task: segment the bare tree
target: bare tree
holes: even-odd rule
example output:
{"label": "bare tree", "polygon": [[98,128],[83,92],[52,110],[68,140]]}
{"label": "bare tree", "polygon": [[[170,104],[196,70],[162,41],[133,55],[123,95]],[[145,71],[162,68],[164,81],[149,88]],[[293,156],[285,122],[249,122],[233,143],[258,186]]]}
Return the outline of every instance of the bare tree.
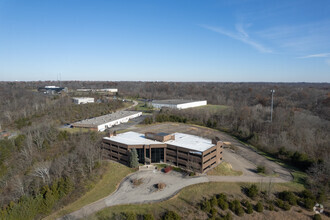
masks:
{"label": "bare tree", "polygon": [[32,175],[38,177],[42,178],[44,184],[45,183],[49,183],[50,181],[50,177],[49,172],[51,164],[51,162],[47,161],[43,162],[41,162],[35,165],[34,167],[34,171]]}

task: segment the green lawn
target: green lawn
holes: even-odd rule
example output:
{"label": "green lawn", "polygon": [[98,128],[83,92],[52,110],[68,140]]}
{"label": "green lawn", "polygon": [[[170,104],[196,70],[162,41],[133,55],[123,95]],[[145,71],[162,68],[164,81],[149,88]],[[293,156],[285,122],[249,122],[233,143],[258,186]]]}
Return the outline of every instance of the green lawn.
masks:
{"label": "green lawn", "polygon": [[216,112],[224,110],[228,108],[229,108],[229,106],[223,105],[213,105],[209,104],[205,106],[196,107],[196,109],[200,109],[209,110],[211,112]]}
{"label": "green lawn", "polygon": [[126,166],[116,163],[108,162],[106,169],[106,171],[99,182],[97,182],[93,188],[84,195],[74,202],[70,204],[58,211],[47,217],[46,219],[55,219],[62,216],[77,210],[88,204],[92,203],[109,195],[116,190],[116,189],[123,178],[134,171],[134,170]]}
{"label": "green lawn", "polygon": [[151,107],[145,106],[145,102],[138,101],[138,104],[139,105],[135,106],[134,110],[139,111],[149,111],[154,109]]}
{"label": "green lawn", "polygon": [[225,162],[222,162],[216,167],[207,172],[208,175],[226,176],[239,176],[243,174],[242,171],[237,171],[232,169],[232,167],[229,163]]}

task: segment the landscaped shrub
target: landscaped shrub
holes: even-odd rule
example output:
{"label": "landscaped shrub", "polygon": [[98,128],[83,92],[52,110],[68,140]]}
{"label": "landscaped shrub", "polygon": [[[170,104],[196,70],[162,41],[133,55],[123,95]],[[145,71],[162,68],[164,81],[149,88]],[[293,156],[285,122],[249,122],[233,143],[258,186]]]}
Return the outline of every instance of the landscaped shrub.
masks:
{"label": "landscaped shrub", "polygon": [[223,210],[227,210],[228,209],[228,205],[227,201],[222,198],[218,198],[218,203],[219,207]]}
{"label": "landscaped shrub", "polygon": [[176,212],[172,211],[167,211],[169,212],[166,212],[163,218],[165,220],[181,220],[181,218]]}
{"label": "landscaped shrub", "polygon": [[168,166],[164,168],[164,172],[167,173],[173,170],[173,167],[172,166]]}
{"label": "landscaped shrub", "polygon": [[201,204],[201,210],[208,213],[209,211],[210,213],[211,208],[212,208],[209,200],[204,200]]}
{"label": "landscaped shrub", "polygon": [[126,220],[136,220],[136,214],[133,212],[128,212],[123,215],[126,217]]}
{"label": "landscaped shrub", "polygon": [[264,174],[266,170],[265,166],[263,166],[259,165],[258,167],[257,165],[257,172],[259,173],[263,173]]}
{"label": "landscaped shrub", "polygon": [[211,209],[210,213],[212,217],[215,217],[217,215],[217,211],[214,207],[212,208]]}
{"label": "landscaped shrub", "polygon": [[166,184],[164,183],[158,183],[157,185],[157,189],[160,190],[164,189],[166,186]]}
{"label": "landscaped shrub", "polygon": [[246,192],[247,196],[251,198],[255,198],[258,194],[258,187],[254,184],[251,185],[251,186],[247,188]]}
{"label": "landscaped shrub", "polygon": [[312,211],[315,204],[315,200],[309,198],[305,198],[304,201],[304,206],[307,210]]}
{"label": "landscaped shrub", "polygon": [[218,195],[217,196],[218,199],[224,199],[222,200],[227,201],[227,196],[225,194],[221,193]]}
{"label": "landscaped shrub", "polygon": [[273,203],[271,203],[268,205],[268,209],[271,211],[274,211],[275,208]]}
{"label": "landscaped shrub", "polygon": [[232,220],[232,216],[231,212],[226,212],[228,213],[224,216],[224,220]]}
{"label": "landscaped shrub", "polygon": [[218,202],[216,196],[213,196],[210,201],[212,207],[219,205],[218,204]]}
{"label": "landscaped shrub", "polygon": [[263,205],[261,201],[257,201],[259,202],[256,204],[256,211],[259,212],[263,212]]}
{"label": "landscaped shrub", "polygon": [[235,200],[229,203],[231,204],[229,206],[231,211],[233,211],[236,215],[241,216],[245,215],[244,214],[244,211],[239,201],[240,200]]}
{"label": "landscaped shrub", "polygon": [[247,211],[246,209],[246,213],[251,214],[253,213],[253,208],[252,204],[248,201],[246,201],[245,204]]}
{"label": "landscaped shrub", "polygon": [[297,205],[297,199],[293,192],[287,191],[282,191],[284,192],[280,192],[278,195],[278,197],[284,201],[290,202],[288,203],[291,205]]}
{"label": "landscaped shrub", "polygon": [[322,220],[321,215],[319,214],[314,214],[313,219],[314,220]]}
{"label": "landscaped shrub", "polygon": [[189,176],[195,176],[197,174],[195,172],[191,172],[190,171]]}
{"label": "landscaped shrub", "polygon": [[276,203],[278,207],[287,211],[291,209],[291,205],[286,201],[282,201],[281,199],[277,199]]}
{"label": "landscaped shrub", "polygon": [[144,220],[154,220],[154,216],[152,214],[148,213],[146,214],[144,214],[143,217]]}

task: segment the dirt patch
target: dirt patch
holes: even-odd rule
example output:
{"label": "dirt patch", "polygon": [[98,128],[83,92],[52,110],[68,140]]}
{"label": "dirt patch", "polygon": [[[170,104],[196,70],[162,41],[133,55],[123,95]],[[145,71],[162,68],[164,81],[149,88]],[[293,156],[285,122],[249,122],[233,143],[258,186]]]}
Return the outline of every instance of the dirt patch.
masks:
{"label": "dirt patch", "polygon": [[131,182],[133,185],[134,186],[136,187],[142,184],[143,183],[143,179],[141,178],[137,179],[132,179]]}

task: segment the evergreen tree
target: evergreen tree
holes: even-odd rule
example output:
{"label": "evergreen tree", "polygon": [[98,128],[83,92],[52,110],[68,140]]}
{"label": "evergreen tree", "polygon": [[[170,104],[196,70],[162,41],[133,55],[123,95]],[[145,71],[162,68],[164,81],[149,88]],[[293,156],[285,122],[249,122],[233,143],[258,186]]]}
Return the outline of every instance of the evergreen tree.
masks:
{"label": "evergreen tree", "polygon": [[135,148],[134,148],[132,149],[131,150],[129,155],[129,159],[130,167],[135,168],[137,168],[139,165],[139,161],[137,152]]}

